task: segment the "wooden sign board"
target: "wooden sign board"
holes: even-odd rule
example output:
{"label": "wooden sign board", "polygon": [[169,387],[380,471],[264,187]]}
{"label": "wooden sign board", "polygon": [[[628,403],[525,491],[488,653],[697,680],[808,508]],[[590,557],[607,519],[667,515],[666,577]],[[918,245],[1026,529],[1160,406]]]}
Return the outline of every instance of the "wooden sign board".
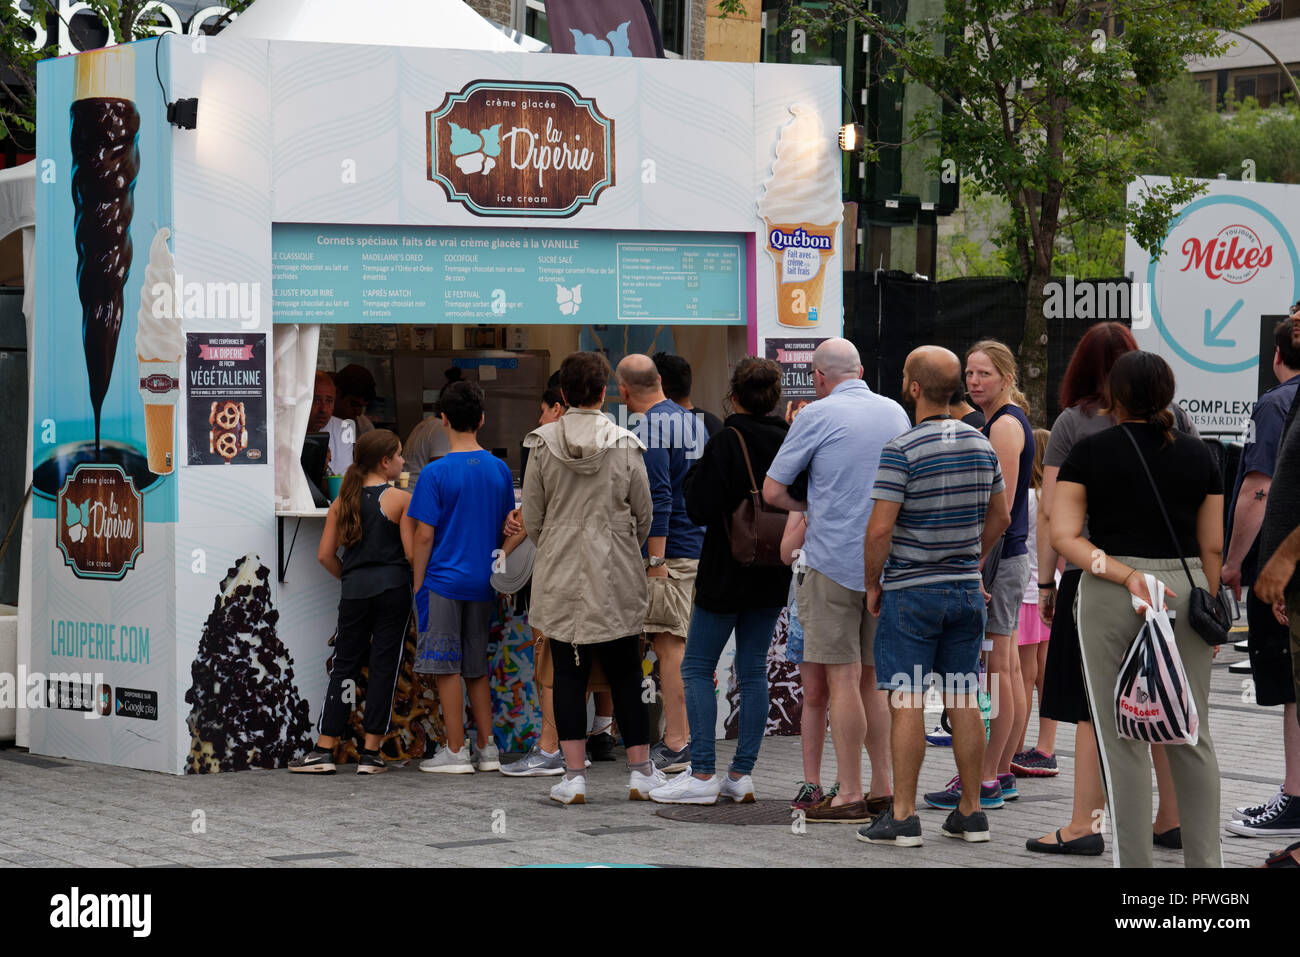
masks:
{"label": "wooden sign board", "polygon": [[134,565],[143,548],[143,531],[141,498],[130,478],[117,466],[80,465],[67,479],[57,495],[57,545],[77,578],[120,580]]}
{"label": "wooden sign board", "polygon": [[614,186],[614,121],[600,113],[594,101],[567,84],[478,80],[468,84],[458,93],[448,94],[439,108],[426,113],[428,179],[441,185],[448,198],[480,216],[526,216],[571,217],[584,205],[595,204],[603,189]]}

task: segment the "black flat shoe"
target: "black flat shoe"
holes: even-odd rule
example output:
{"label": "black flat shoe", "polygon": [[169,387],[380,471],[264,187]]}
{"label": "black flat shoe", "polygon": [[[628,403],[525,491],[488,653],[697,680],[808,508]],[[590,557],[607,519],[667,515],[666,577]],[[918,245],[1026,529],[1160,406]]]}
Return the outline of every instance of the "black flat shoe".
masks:
{"label": "black flat shoe", "polygon": [[1153,833],[1153,845],[1174,849],[1182,849],[1181,828],[1176,827],[1163,833]]}
{"label": "black flat shoe", "polygon": [[1038,839],[1031,839],[1026,842],[1027,849],[1032,852],[1069,855],[1098,856],[1104,852],[1105,847],[1103,837],[1099,834],[1091,834],[1069,841],[1064,841],[1061,836],[1059,828],[1055,833],[1056,843],[1045,842]]}

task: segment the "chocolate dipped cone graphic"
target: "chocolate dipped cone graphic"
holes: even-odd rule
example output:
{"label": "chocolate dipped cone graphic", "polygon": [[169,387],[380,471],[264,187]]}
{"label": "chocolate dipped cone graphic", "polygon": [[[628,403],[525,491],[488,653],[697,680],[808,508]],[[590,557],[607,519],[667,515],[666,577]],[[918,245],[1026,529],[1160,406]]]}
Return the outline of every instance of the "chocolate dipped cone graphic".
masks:
{"label": "chocolate dipped cone graphic", "polygon": [[120,46],[81,54],[76,59],[74,100],[71,107],[72,196],[74,205],[78,292],[82,306],[83,343],[95,424],[96,451],[99,455],[102,405],[110,383],[123,316],[123,290],[132,262],[130,227],[134,208],[132,195],[140,164],[137,142],[140,120],[134,101],[134,50]]}

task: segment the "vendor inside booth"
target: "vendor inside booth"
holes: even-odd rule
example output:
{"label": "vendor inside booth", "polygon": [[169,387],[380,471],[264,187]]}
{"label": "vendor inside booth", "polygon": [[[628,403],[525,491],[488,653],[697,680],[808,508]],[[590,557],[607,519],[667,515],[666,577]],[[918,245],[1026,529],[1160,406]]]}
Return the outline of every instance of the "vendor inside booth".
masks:
{"label": "vendor inside booth", "polygon": [[[286,765],[309,745],[330,670],[340,584],[315,560],[333,484],[360,433],[386,427],[431,461],[441,454],[435,416],[440,392],[456,379],[478,384],[486,399],[479,444],[506,462],[517,490],[525,464],[520,443],[537,424],[549,378],[574,350],[682,356],[690,364],[692,405],[721,418],[728,371],[745,354],[766,355],[796,369],[820,339],[841,333],[840,73],[834,68],[293,42],[238,32],[240,22],[202,44],[167,36],[41,63],[37,160],[61,172],[38,182],[32,536],[23,549],[32,580],[31,667],[71,675],[58,706],[31,713],[31,751],[182,774]],[[501,596],[491,649],[494,739],[502,752],[527,751],[540,729],[528,620],[514,597]],[[412,633],[383,750],[389,758],[423,758],[443,735],[436,691],[412,671]],[[624,417],[613,390],[605,411]]]}

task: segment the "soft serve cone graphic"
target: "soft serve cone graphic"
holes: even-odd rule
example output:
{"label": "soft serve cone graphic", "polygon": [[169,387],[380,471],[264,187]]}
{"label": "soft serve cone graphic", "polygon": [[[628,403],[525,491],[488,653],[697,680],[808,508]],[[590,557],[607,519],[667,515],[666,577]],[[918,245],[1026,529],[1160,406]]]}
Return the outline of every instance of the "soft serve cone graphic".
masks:
{"label": "soft serve cone graphic", "polygon": [[793,327],[816,326],[820,318],[826,265],[834,252],[835,238],[841,227],[843,216],[840,170],[831,149],[831,142],[816,111],[810,105],[797,103],[788,107],[792,117],[781,130],[771,174],[757,207],[766,224],[766,245],[776,267],[778,323]]}
{"label": "soft serve cone graphic", "polygon": [[175,414],[179,395],[179,370],[184,344],[179,304],[172,294],[177,285],[174,260],[167,246],[169,229],[161,228],[151,243],[138,316],[135,347],[139,368],[139,390],[144,404],[148,466],[151,472],[161,475],[174,471]]}

